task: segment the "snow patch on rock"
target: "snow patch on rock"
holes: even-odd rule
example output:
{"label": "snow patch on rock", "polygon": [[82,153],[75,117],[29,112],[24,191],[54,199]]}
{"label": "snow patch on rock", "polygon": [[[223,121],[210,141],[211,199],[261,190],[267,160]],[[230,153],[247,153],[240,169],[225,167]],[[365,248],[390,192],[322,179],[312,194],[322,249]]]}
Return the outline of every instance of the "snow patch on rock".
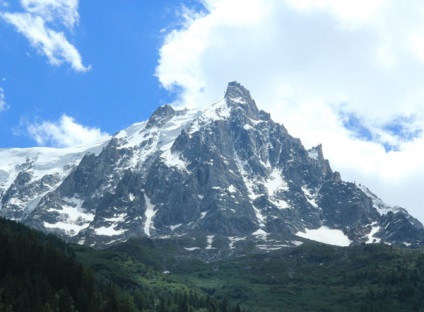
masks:
{"label": "snow patch on rock", "polygon": [[320,228],[316,229],[305,229],[305,231],[300,231],[295,234],[297,236],[308,239],[332,245],[341,246],[350,246],[351,241],[341,230],[335,229],[331,229],[325,226],[321,226]]}
{"label": "snow patch on rock", "polygon": [[147,196],[148,195],[144,194],[144,198],[146,203],[146,207],[145,216],[146,218],[144,226],[144,230],[145,234],[149,237],[151,236],[151,229],[154,229],[154,225],[153,218],[157,211],[156,209],[155,211],[155,205],[152,204],[150,200]]}
{"label": "snow patch on rock", "polygon": [[215,235],[208,235],[207,238],[207,243],[208,245],[204,248],[208,250],[212,249],[216,249],[213,247],[212,246],[214,239]]}
{"label": "snow patch on rock", "polygon": [[117,224],[113,224],[112,226],[106,227],[95,228],[94,230],[97,235],[111,236],[115,236],[120,235],[126,232],[128,230],[124,229],[116,230],[116,228]]}
{"label": "snow patch on rock", "polygon": [[235,249],[235,246],[234,246],[236,242],[242,241],[246,240],[246,237],[228,237],[229,241],[230,239],[229,248],[231,249]]}
{"label": "snow patch on rock", "polygon": [[380,227],[377,222],[375,222],[369,225],[372,227],[372,228],[370,232],[367,236],[367,240],[366,242],[367,244],[374,243],[380,243],[381,239],[377,237],[375,237],[375,235],[380,229]]}
{"label": "snow patch on rock", "polygon": [[318,208],[318,204],[316,202],[317,199],[316,196],[312,194],[306,186],[302,186],[301,188],[304,194],[306,199],[313,207]]}
{"label": "snow patch on rock", "polygon": [[43,222],[44,228],[63,230],[66,234],[70,236],[74,236],[78,234],[83,229],[87,228],[94,219],[95,215],[85,210],[82,206],[83,202],[79,199],[75,198],[64,198],[65,203],[59,208],[50,208],[45,210],[53,215],[58,215],[56,223]]}
{"label": "snow patch on rock", "polygon": [[254,236],[255,236],[260,239],[265,240],[266,240],[268,235],[270,234],[266,232],[262,229],[259,229],[251,234]]}

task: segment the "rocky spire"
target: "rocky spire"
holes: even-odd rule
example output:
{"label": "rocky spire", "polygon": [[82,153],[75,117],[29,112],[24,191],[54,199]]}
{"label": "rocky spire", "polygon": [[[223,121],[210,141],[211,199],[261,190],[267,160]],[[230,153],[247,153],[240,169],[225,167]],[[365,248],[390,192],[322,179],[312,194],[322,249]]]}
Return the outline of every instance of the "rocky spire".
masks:
{"label": "rocky spire", "polygon": [[163,105],[165,106],[160,106],[151,116],[148,122],[147,127],[149,128],[155,125],[159,127],[166,122],[175,115],[175,110],[169,105]]}
{"label": "rocky spire", "polygon": [[230,105],[234,107],[238,107],[246,111],[247,116],[251,118],[257,119],[257,116],[259,112],[255,102],[252,98],[249,91],[239,83],[235,81],[228,83],[227,89],[225,93],[225,97],[228,105]]}

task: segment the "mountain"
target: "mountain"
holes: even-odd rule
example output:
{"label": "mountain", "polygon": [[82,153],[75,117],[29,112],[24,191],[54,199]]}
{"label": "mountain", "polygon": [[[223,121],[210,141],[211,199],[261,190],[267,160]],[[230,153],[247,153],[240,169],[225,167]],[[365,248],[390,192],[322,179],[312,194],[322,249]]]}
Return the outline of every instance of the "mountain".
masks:
{"label": "mountain", "polygon": [[158,108],[146,122],[137,123],[119,132],[106,142],[98,142],[95,146],[75,149],[0,149],[0,215],[20,221],[36,229],[57,234],[69,241],[99,247],[143,236],[158,240],[181,238],[185,250],[192,253],[249,248],[257,250],[269,250],[301,245],[305,238],[342,246],[377,242],[395,245],[417,247],[423,245],[424,227],[403,208],[389,206],[364,186],[342,180],[339,172],[333,172],[328,161],[324,158],[321,144],[307,151],[299,139],[291,137],[283,125],[274,122],[268,113],[258,109],[248,90],[236,82],[230,82],[223,98],[206,108],[198,110],[179,110],[167,105]]}
{"label": "mountain", "polygon": [[0,214],[7,218],[19,221],[25,220],[38,204],[42,197],[59,186],[63,181],[78,164],[84,155],[88,153],[99,154],[106,142],[97,142],[91,146],[84,146],[73,148],[68,148],[60,149],[40,147],[23,149],[16,148],[8,149],[0,149]]}

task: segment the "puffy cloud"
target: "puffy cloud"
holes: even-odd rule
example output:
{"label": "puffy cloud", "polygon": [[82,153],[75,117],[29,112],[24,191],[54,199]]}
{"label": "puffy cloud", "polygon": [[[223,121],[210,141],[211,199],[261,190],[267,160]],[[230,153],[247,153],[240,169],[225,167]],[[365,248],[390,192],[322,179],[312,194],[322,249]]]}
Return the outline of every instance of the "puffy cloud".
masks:
{"label": "puffy cloud", "polygon": [[166,89],[176,91],[178,95],[178,104],[190,107],[209,104],[224,93],[227,81],[238,80],[250,90],[260,108],[270,112],[274,119],[284,124],[292,135],[301,138],[307,147],[323,143],[325,153],[335,170],[340,170],[344,179],[365,184],[389,203],[402,205],[424,221],[424,201],[417,187],[424,178],[424,91],[422,87],[424,80],[424,4],[417,0],[401,3],[394,0],[222,0],[204,0],[205,12],[183,11],[184,24],[167,35],[161,49],[156,75]]}
{"label": "puffy cloud", "polygon": [[44,145],[59,147],[67,147],[84,145],[99,141],[106,140],[110,137],[107,133],[103,133],[100,129],[87,127],[77,123],[71,116],[63,115],[57,122],[45,121],[40,123],[28,124],[26,126],[27,134],[36,141],[38,145]]}
{"label": "puffy cloud", "polygon": [[78,22],[79,17],[78,12],[78,0],[21,0],[21,5],[25,11],[24,13],[14,13],[4,12],[0,15],[4,21],[13,25],[17,31],[26,37],[30,43],[40,54],[44,54],[52,65],[59,65],[65,62],[69,63],[75,71],[84,72],[91,68],[83,65],[81,56],[79,52],[67,39],[64,32],[59,29],[66,29],[71,30]]}

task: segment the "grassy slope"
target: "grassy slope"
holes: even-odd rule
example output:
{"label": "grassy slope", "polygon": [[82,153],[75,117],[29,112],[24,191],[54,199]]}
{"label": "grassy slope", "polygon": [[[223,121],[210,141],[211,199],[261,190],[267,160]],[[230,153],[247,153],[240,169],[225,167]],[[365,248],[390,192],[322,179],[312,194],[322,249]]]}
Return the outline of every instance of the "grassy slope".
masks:
{"label": "grassy slope", "polygon": [[372,245],[344,248],[315,244],[311,244],[296,248],[282,250],[268,254],[247,257],[206,265],[201,269],[188,273],[178,274],[179,278],[190,285],[198,287],[219,298],[225,297],[245,308],[249,307],[254,311],[409,311],[424,309],[422,298],[424,293],[424,266],[424,257],[421,250],[409,250],[395,249],[382,245]]}
{"label": "grassy slope", "polygon": [[[231,305],[239,304],[245,311],[405,311],[424,310],[424,253],[420,250],[398,249],[383,245],[369,245],[345,248],[313,243],[308,243],[296,248],[288,248],[264,254],[259,254],[206,263],[179,255],[173,259],[174,245],[155,247],[149,240],[133,241],[115,248],[121,255],[120,263],[133,268],[120,276],[141,282],[140,275],[135,268],[143,262],[157,268],[154,279],[158,279],[158,285],[173,285],[178,288],[183,284],[190,288],[199,290],[220,300],[226,298]],[[171,275],[164,275],[161,271],[165,267],[171,269]],[[143,282],[153,283],[149,278]]]}
{"label": "grassy slope", "polygon": [[116,284],[124,288],[130,289],[140,287],[148,288],[154,290],[164,290],[168,291],[179,290],[189,291],[185,284],[179,283],[168,274],[152,266],[151,261],[145,261],[149,264],[146,264],[125,253],[111,250],[94,250],[90,248],[79,246],[74,246],[74,250],[78,259],[85,265],[89,266],[93,270],[100,281],[108,282],[110,279]]}

